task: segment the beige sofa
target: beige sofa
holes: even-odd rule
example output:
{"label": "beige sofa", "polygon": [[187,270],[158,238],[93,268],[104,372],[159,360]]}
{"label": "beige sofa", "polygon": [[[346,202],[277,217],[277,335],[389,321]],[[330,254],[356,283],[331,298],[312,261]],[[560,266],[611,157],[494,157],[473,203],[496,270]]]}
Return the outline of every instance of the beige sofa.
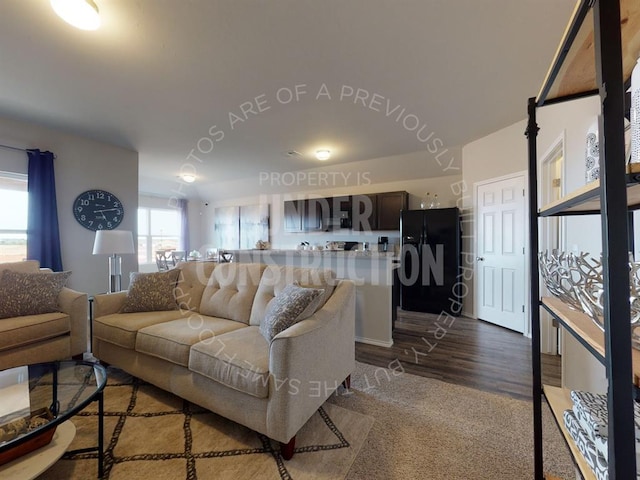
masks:
{"label": "beige sofa", "polygon": [[[67,359],[73,356],[81,355],[88,350],[88,304],[87,295],[64,287],[58,297],[59,311],[54,312],[0,319],[0,370],[22,365]],[[6,270],[23,273],[49,274],[50,270],[40,269],[37,260],[0,264],[0,275]]]}
{"label": "beige sofa", "polygon": [[[324,402],[353,371],[355,364],[355,284],[348,280],[336,280],[333,272],[327,270],[231,263],[186,262],[178,265],[181,273],[175,293],[181,308],[177,310],[129,313],[119,313],[128,292],[96,296],[94,304],[93,353],[98,359],[267,436],[282,443],[282,454],[286,460],[293,455],[296,433]],[[269,303],[285,286],[294,282],[324,289],[322,303],[314,314],[278,334],[269,343],[261,333],[259,326]]]}

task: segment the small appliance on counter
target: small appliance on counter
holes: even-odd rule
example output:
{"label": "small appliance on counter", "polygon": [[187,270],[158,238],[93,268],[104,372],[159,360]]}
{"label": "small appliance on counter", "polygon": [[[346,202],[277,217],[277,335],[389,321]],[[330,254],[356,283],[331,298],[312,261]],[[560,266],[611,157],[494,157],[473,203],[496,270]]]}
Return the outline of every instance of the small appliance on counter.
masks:
{"label": "small appliance on counter", "polygon": [[359,242],[351,241],[345,241],[344,244],[344,250],[348,251],[351,250],[357,250],[359,245]]}
{"label": "small appliance on counter", "polygon": [[389,251],[388,250],[389,239],[388,236],[379,236],[378,239],[378,251],[385,252]]}

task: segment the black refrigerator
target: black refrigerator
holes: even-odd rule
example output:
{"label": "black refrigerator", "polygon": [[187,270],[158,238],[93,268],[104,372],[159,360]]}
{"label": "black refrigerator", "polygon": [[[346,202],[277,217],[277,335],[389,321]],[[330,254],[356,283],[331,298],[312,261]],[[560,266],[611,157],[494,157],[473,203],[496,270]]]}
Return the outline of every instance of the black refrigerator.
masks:
{"label": "black refrigerator", "polygon": [[399,273],[401,289],[401,309],[406,310],[438,314],[446,312],[457,317],[461,312],[462,304],[461,296],[466,288],[461,285],[461,235],[459,208],[441,208],[443,209],[407,210],[401,212],[401,269]]}

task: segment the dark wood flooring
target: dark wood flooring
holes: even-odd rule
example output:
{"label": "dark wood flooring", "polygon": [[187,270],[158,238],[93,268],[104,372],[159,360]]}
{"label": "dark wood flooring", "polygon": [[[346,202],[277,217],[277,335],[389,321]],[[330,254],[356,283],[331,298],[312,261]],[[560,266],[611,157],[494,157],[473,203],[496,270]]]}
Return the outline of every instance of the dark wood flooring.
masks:
{"label": "dark wood flooring", "polygon": [[[520,334],[489,323],[462,317],[440,317],[431,314],[399,310],[393,336],[394,344],[391,348],[379,347],[356,342],[356,360],[367,363],[392,368],[400,362],[406,372],[496,393],[508,395],[515,398],[530,400],[532,380],[531,365],[531,340]],[[543,355],[543,383],[560,386],[560,356]]]}

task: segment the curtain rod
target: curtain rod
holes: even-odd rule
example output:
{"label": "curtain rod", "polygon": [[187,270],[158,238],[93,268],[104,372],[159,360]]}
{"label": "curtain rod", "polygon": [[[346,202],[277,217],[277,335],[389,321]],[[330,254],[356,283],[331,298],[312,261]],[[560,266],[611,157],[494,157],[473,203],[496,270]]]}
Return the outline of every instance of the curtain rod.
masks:
{"label": "curtain rod", "polygon": [[27,152],[27,149],[17,147],[1,144],[0,143],[0,147],[3,148],[19,151]]}
{"label": "curtain rod", "polygon": [[[29,149],[21,148],[8,145],[0,144],[0,148],[3,148],[12,150],[17,151],[28,152]],[[57,155],[55,154],[53,156],[55,160],[57,157]]]}

